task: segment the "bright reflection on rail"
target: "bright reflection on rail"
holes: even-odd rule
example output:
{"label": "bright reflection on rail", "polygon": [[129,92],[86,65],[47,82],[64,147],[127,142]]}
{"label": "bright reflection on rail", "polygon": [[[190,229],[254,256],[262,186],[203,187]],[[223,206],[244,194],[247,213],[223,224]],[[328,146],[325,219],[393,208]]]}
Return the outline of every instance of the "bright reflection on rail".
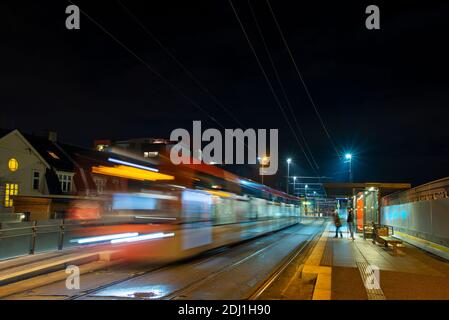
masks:
{"label": "bright reflection on rail", "polygon": [[147,286],[137,286],[133,287],[125,288],[116,287],[108,288],[98,293],[94,294],[95,296],[114,297],[134,298],[147,299],[158,299],[166,295],[174,289],[168,286],[162,285],[149,285]]}

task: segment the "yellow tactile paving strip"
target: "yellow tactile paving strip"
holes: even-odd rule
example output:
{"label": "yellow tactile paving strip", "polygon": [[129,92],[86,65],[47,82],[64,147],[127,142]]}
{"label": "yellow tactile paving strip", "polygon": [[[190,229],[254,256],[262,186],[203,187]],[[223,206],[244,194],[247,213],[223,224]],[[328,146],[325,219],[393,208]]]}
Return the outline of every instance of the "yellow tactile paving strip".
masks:
{"label": "yellow tactile paving strip", "polygon": [[327,240],[328,242],[329,230],[330,224],[328,224],[325,230],[318,241],[309,257],[305,263],[302,271],[303,277],[316,277],[316,281],[312,300],[331,300],[331,279],[332,267],[328,266],[321,266],[320,264],[325,251]]}
{"label": "yellow tactile paving strip", "polygon": [[425,245],[435,249],[443,251],[449,253],[449,248],[445,247],[446,246],[439,245],[433,242],[428,241],[423,239],[412,236],[408,234],[397,231],[395,231],[395,234],[397,234],[404,238],[414,240],[420,242]]}

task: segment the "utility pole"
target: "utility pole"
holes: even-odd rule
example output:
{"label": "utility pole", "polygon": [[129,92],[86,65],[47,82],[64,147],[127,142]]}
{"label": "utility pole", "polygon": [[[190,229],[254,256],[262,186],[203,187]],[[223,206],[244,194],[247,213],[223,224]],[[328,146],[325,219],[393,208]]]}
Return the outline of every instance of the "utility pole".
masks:
{"label": "utility pole", "polygon": [[287,161],[287,178],[286,193],[289,194],[289,167],[291,162],[291,158],[288,158]]}

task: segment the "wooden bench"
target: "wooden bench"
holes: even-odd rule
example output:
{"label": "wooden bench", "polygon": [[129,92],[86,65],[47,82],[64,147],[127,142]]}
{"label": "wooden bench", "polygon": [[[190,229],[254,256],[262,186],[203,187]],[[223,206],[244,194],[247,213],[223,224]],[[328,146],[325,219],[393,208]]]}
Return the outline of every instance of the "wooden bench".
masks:
{"label": "wooden bench", "polygon": [[379,225],[375,225],[374,228],[374,232],[373,243],[377,242],[383,244],[387,247],[391,244],[393,248],[393,253],[396,254],[397,252],[397,246],[402,243],[402,241],[392,236],[394,234],[393,227],[389,226]]}
{"label": "wooden bench", "polygon": [[379,236],[380,240],[381,238],[384,243],[386,248],[387,247],[391,244],[393,248],[393,253],[396,254],[397,252],[397,246],[398,244],[402,244],[402,241],[398,239],[391,236]]}

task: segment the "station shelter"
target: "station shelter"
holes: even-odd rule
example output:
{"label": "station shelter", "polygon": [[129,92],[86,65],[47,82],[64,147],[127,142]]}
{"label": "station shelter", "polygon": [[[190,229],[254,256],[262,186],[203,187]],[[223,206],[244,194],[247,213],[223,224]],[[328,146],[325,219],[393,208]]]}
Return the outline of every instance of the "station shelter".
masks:
{"label": "station shelter", "polygon": [[356,232],[363,234],[364,239],[371,236],[374,223],[375,224],[380,224],[381,218],[381,198],[386,195],[399,191],[410,189],[411,185],[407,183],[374,183],[370,182],[368,183],[324,183],[323,186],[325,189],[328,197],[333,197],[337,199],[346,199],[346,205],[353,208],[355,220]]}

